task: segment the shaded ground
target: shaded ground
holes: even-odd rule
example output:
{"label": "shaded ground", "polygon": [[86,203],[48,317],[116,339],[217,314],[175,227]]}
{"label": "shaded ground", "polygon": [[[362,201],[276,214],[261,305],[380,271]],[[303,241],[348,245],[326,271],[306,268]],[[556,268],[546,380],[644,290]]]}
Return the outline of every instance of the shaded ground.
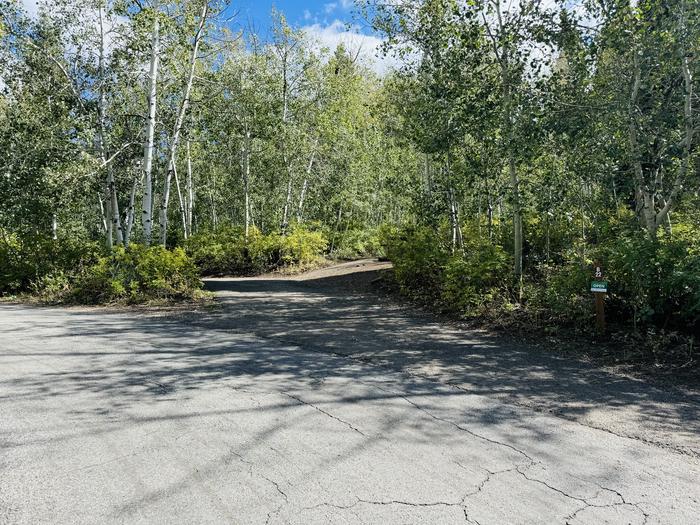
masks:
{"label": "shaded ground", "polygon": [[389,268],[391,264],[368,260],[348,263],[291,278],[272,275],[257,278],[208,280],[207,285],[236,315],[217,316],[211,319],[217,327],[251,330],[257,335],[321,351],[327,351],[453,385],[470,393],[483,395],[572,419],[580,423],[667,446],[700,456],[700,392],[656,387],[643,380],[620,375],[611,370],[598,369],[584,361],[513,341],[484,331],[466,331],[437,321],[427,314],[372,293],[370,284],[378,277],[377,272]]}
{"label": "shaded ground", "polygon": [[0,523],[93,523],[97,522],[198,523],[696,523],[700,512],[699,401],[695,394],[663,391],[643,382],[613,375],[577,361],[511,345],[479,332],[460,332],[405,308],[363,293],[377,263],[353,263],[296,277],[209,280],[223,307],[185,316],[0,305]]}

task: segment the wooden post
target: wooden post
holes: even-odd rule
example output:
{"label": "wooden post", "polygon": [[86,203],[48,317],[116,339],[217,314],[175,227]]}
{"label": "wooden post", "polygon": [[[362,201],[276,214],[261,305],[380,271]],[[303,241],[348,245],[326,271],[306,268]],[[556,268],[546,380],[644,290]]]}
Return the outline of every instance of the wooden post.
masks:
{"label": "wooden post", "polygon": [[595,298],[596,326],[596,331],[598,335],[604,335],[606,328],[604,305],[607,292],[607,283],[603,279],[603,271],[601,263],[596,262],[595,267],[594,280],[591,286],[591,290],[594,294]]}
{"label": "wooden post", "polygon": [[596,323],[596,330],[599,335],[603,335],[605,333],[606,325],[605,320],[604,303],[606,294],[599,292],[595,294]]}

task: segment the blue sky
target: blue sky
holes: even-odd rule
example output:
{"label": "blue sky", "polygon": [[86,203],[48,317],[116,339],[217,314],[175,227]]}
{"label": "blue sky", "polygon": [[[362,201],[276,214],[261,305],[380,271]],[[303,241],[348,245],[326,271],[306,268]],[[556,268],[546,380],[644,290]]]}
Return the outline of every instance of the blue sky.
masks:
{"label": "blue sky", "polygon": [[[235,28],[248,28],[251,24],[263,38],[269,35],[272,7],[284,13],[288,21],[293,27],[303,29],[311,40],[320,46],[333,50],[338,44],[342,43],[353,52],[358,52],[361,60],[381,74],[397,64],[391,57],[380,57],[378,49],[382,42],[359,16],[352,0],[231,0],[231,5],[228,10],[229,14],[238,13],[232,24]],[[30,14],[36,13],[38,0],[19,0]]]}
{"label": "blue sky", "polygon": [[381,74],[396,64],[393,59],[379,56],[377,52],[382,40],[370,30],[366,22],[359,15],[352,0],[234,0],[228,11],[238,13],[237,19],[233,22],[233,26],[247,28],[252,23],[258,33],[264,38],[268,33],[271,19],[270,15],[273,7],[284,14],[290,24],[294,27],[303,29],[311,39],[321,46],[333,50],[340,42],[353,51],[360,51],[360,55],[365,62]]}
{"label": "blue sky", "polygon": [[285,14],[289,23],[297,27],[308,26],[316,24],[323,26],[329,26],[338,21],[345,23],[353,21],[353,12],[354,8],[352,0],[279,0],[275,1],[267,0],[234,0],[228,10],[239,12],[239,23],[246,23],[250,20],[254,21],[257,27],[265,29],[269,26],[270,14],[273,7]]}

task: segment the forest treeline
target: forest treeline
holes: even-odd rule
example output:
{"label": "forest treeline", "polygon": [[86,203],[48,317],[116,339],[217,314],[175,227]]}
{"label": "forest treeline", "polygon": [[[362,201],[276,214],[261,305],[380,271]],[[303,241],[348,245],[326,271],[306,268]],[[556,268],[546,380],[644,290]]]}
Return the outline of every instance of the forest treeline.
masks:
{"label": "forest treeline", "polygon": [[229,5],[208,1],[50,0],[31,18],[12,0],[0,0],[0,224],[1,290],[7,294],[31,290],[49,297],[96,301],[190,295],[198,286],[197,274],[250,274],[285,266],[311,264],[318,257],[385,256],[392,260],[402,292],[464,317],[525,317],[532,325],[586,327],[592,323],[592,264],[601,265],[609,285],[608,311],[613,321],[633,329],[697,329],[700,310],[699,88],[700,8],[695,0],[582,0],[573,2],[413,0],[360,2],[355,10],[383,39],[385,52],[400,66],[379,76],[356,45],[325,49],[274,11],[269,35],[232,31]]}

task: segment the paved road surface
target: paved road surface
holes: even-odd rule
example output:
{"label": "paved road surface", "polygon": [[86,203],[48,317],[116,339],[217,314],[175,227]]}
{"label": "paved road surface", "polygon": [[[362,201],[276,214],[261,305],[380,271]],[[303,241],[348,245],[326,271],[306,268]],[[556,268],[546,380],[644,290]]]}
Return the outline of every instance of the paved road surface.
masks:
{"label": "paved road surface", "polygon": [[355,293],[351,286],[374,264],[348,265],[299,278],[211,280],[223,306],[216,311],[171,315],[0,305],[0,523],[353,523],[477,523],[482,524],[529,523],[698,524],[700,516],[700,398],[694,393],[668,392],[568,359],[513,345],[481,333],[462,333],[382,299]]}

